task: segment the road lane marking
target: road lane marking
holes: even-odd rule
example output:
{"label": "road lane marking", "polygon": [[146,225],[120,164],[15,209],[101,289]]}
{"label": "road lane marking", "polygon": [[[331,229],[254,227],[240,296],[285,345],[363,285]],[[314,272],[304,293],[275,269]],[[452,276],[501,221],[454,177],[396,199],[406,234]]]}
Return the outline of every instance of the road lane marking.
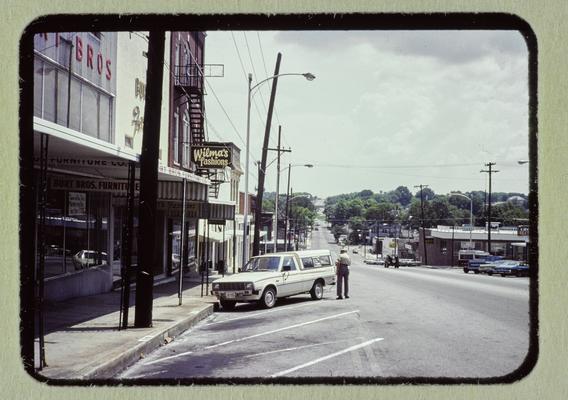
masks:
{"label": "road lane marking", "polygon": [[216,324],[238,320],[245,318],[248,318],[257,316],[279,311],[284,311],[301,307],[309,305],[313,305],[312,301],[308,301],[308,302],[294,306],[290,306],[288,307],[284,306],[252,314],[242,315],[244,316],[232,318],[224,320],[210,322],[209,325]]}
{"label": "road lane marking", "polygon": [[144,365],[149,365],[153,364],[167,360],[176,358],[180,357],[193,353],[193,351],[189,351],[187,352],[181,353],[171,356],[166,357],[152,361],[145,363],[142,364]]}
{"label": "road lane marking", "polygon": [[[204,349],[210,349],[233,343],[239,342],[250,339],[274,333],[298,327],[307,325],[342,316],[359,312],[359,310],[355,310],[353,311],[347,312],[306,322],[289,326],[266,332],[250,336],[229,341],[218,344],[205,347]],[[175,355],[162,358],[142,364],[145,365],[149,365],[176,358],[184,356],[190,354],[194,353],[192,350],[187,352],[181,353]]]}
{"label": "road lane marking", "polygon": [[[293,347],[290,348],[271,351],[253,354],[244,356],[246,358],[256,357],[259,356],[271,354],[282,352],[297,350],[302,349],[319,346],[337,343],[347,341],[353,340],[353,338],[349,338],[351,339],[344,339],[340,340],[321,343],[312,344],[308,345]],[[359,340],[362,337],[358,337]]]}
{"label": "road lane marking", "polygon": [[359,310],[353,310],[355,311],[346,312],[314,320],[277,329],[241,338],[228,341],[214,345],[208,346],[204,349],[210,349],[222,346],[229,344],[240,342],[246,340],[255,338],[295,328],[327,320],[340,317],[342,316],[359,312]]}
{"label": "road lane marking", "polygon": [[126,377],[126,379],[135,379],[144,378],[150,376],[156,375],[169,371],[166,369],[162,370],[147,373],[139,375],[132,376],[130,377]]}
{"label": "road lane marking", "polygon": [[384,338],[376,338],[357,345],[355,345],[341,351],[328,355],[298,366],[289,369],[272,375],[269,377],[277,377],[285,375],[295,371],[318,363],[332,358],[341,355],[361,348],[367,346],[376,342],[384,340]]}

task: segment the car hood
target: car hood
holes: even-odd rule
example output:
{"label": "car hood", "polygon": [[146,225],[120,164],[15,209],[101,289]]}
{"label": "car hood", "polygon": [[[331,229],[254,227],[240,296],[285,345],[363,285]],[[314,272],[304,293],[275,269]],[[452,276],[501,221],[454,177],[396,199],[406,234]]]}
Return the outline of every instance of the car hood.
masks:
{"label": "car hood", "polygon": [[280,276],[282,275],[282,272],[264,271],[257,272],[243,272],[235,274],[218,279],[215,280],[215,283],[232,282],[255,282]]}

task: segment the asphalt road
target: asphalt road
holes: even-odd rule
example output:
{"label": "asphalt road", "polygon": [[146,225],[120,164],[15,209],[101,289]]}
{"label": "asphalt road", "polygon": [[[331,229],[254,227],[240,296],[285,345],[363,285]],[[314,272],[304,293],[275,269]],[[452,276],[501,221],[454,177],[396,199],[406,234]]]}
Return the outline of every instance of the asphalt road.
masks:
{"label": "asphalt road", "polygon": [[[270,377],[461,377],[470,378],[499,377],[512,372],[520,366],[527,354],[529,343],[529,325],[528,278],[503,277],[467,274],[457,269],[433,269],[421,267],[403,267],[396,269],[364,264],[362,254],[351,254],[350,299],[335,300],[335,287],[327,288],[323,301],[313,301],[306,295],[280,300],[273,309],[265,310],[251,304],[241,304],[232,312],[219,311],[171,343],[149,355],[121,374],[120,378],[154,379],[208,377],[220,378],[237,377],[257,378]],[[321,227],[312,237],[312,248],[329,248],[337,253],[338,249],[327,229]]]}

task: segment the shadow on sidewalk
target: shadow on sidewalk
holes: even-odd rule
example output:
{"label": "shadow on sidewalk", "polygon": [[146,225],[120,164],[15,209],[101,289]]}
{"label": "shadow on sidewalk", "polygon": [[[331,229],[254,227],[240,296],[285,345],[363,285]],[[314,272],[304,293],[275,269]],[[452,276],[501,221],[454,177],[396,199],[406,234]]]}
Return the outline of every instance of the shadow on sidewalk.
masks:
{"label": "shadow on sidewalk", "polygon": [[[90,330],[94,331],[109,330],[118,330],[121,295],[121,290],[117,289],[113,291],[101,294],[79,297],[58,302],[46,302],[44,305],[44,313],[45,323],[44,332],[47,334],[57,331],[83,331]],[[153,287],[153,297],[155,301],[161,298],[168,297],[178,293],[178,280],[158,285]],[[111,325],[107,324],[96,327],[81,328],[73,326],[105,316],[116,312],[116,322]],[[197,292],[197,297],[200,297],[199,289],[195,289],[202,283],[193,281],[187,281],[184,279],[183,285],[184,293],[184,297],[188,296],[187,291],[192,289]],[[136,290],[134,284],[130,292],[130,312],[133,316]],[[160,307],[178,307],[177,299],[171,305],[167,304],[160,304]],[[37,323],[36,325],[35,339],[38,339]],[[168,322],[171,320],[163,320],[155,319],[156,322],[161,321]]]}

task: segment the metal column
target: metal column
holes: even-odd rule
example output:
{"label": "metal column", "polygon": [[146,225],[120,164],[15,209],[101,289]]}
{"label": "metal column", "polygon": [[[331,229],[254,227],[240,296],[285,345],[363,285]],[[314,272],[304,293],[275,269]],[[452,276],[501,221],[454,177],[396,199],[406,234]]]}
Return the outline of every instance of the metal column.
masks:
{"label": "metal column", "polygon": [[132,250],[134,222],[134,196],[136,168],[135,162],[130,161],[128,167],[128,188],[126,214],[126,223],[123,222],[122,249],[122,261],[121,276],[122,280],[121,301],[121,312],[119,317],[121,320],[120,326],[125,330],[128,326],[128,316],[130,304],[130,276],[132,269]]}
{"label": "metal column", "polygon": [[185,248],[186,230],[185,222],[186,216],[186,178],[183,178],[183,185],[182,208],[182,219],[180,237],[180,259],[178,279],[179,279],[178,296],[180,307],[182,304],[183,278],[183,265],[185,260],[185,256],[184,252]]}
{"label": "metal column", "polygon": [[45,261],[45,227],[46,217],[47,195],[47,164],[48,156],[49,136],[45,134],[41,134],[40,143],[40,163],[39,186],[39,209],[40,219],[38,233],[38,266],[36,278],[38,290],[37,306],[38,314],[39,361],[39,371],[47,366],[45,354],[45,320],[44,297]]}

